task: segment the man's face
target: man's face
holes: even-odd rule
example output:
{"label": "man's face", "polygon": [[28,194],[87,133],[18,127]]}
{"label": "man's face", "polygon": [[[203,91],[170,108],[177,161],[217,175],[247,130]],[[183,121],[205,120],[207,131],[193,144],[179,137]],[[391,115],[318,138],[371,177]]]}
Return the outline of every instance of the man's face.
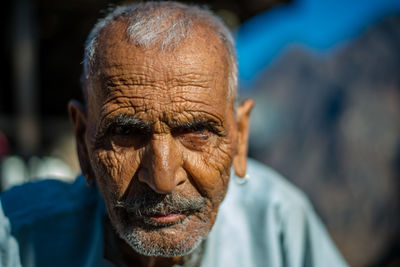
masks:
{"label": "man's face", "polygon": [[117,21],[105,29],[98,41],[94,75],[88,83],[88,106],[83,134],[81,139],[76,120],[72,114],[76,130],[82,168],[94,179],[104,199],[112,223],[121,237],[139,253],[151,256],[170,256],[187,254],[206,237],[215,221],[218,208],[226,193],[232,162],[238,146],[238,132],[232,104],[227,95],[228,65],[224,48],[214,35],[201,28],[197,29],[192,37],[181,42],[174,52],[161,52],[156,48],[145,50],[126,41],[125,32],[126,24],[122,21]]}

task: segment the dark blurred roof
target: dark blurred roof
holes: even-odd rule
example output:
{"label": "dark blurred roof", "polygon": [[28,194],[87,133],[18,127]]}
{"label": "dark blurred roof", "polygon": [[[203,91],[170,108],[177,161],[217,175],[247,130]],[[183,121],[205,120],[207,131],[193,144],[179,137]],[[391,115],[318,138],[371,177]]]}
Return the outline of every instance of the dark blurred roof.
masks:
{"label": "dark blurred roof", "polygon": [[[47,116],[61,115],[66,117],[66,103],[71,97],[80,99],[80,89],[79,80],[84,41],[88,33],[98,18],[105,13],[100,10],[105,10],[112,5],[125,3],[130,1],[80,0],[57,1],[45,0],[32,1],[37,23],[38,59],[38,74],[39,102],[40,114]],[[0,114],[12,114],[15,110],[12,76],[11,47],[10,41],[14,3],[22,1],[5,1],[0,12],[0,27],[4,38],[0,45],[0,58],[3,64],[0,76]],[[212,9],[223,16],[226,14],[241,22],[278,4],[290,2],[290,0],[224,0],[202,1],[191,1],[192,2],[207,5]]]}

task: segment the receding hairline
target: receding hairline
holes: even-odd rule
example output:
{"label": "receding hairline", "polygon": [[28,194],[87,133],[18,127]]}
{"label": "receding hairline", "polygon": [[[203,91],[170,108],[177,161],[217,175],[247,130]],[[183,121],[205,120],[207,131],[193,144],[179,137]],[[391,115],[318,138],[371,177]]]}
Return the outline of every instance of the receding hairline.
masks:
{"label": "receding hairline", "polygon": [[[99,49],[94,58],[93,71],[97,74],[90,77],[89,85],[89,97],[100,94],[105,98],[108,91],[102,86],[111,76],[109,71],[123,62],[129,64],[125,66],[141,66],[151,61],[157,67],[171,65],[178,71],[170,70],[168,75],[179,75],[174,77],[174,81],[183,81],[188,78],[193,76],[198,67],[207,66],[206,69],[201,68],[201,74],[213,75],[217,69],[221,70],[221,74],[208,81],[212,82],[216,79],[222,79],[225,85],[214,89],[223,92],[228,98],[228,83],[227,79],[230,69],[227,53],[224,45],[215,33],[209,31],[209,26],[200,21],[194,25],[192,35],[181,41],[171,54],[160,50],[158,43],[153,44],[150,48],[145,48],[135,45],[124,38],[124,33],[127,27],[127,19],[122,17],[110,23],[99,35]],[[204,81],[213,76],[203,77]],[[195,60],[200,57],[204,60]],[[90,90],[95,90],[93,95]],[[204,62],[213,62],[213,64],[206,63]],[[184,64],[177,64],[178,61]]]}
{"label": "receding hairline", "polygon": [[[234,101],[236,98],[237,82],[237,63],[233,39],[229,31],[222,21],[208,10],[197,6],[190,6],[185,4],[174,2],[146,2],[133,5],[117,7],[95,25],[91,31],[86,42],[85,52],[83,61],[84,67],[82,78],[82,88],[86,101],[88,92],[87,93],[86,83],[93,74],[94,62],[97,54],[98,42],[106,29],[108,29],[115,21],[122,21],[126,22],[124,32],[125,38],[143,49],[150,49],[158,46],[161,52],[173,52],[184,40],[197,34],[198,31],[206,29],[208,34],[212,33],[217,41],[221,44],[225,52],[224,59],[226,59],[228,66],[228,94],[230,99]],[[187,24],[182,25],[183,21]]]}

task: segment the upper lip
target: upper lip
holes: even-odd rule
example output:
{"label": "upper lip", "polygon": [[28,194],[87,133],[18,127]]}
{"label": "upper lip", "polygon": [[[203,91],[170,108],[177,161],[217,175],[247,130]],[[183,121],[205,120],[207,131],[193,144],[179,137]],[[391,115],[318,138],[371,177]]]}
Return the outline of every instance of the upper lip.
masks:
{"label": "upper lip", "polygon": [[[203,208],[205,204],[203,199],[199,200],[196,200],[192,203],[186,203],[187,201],[183,203],[176,201],[171,200],[164,202],[148,201],[146,204],[142,201],[120,201],[114,206],[117,208],[123,210],[132,216],[132,215],[137,218],[140,217],[153,217],[166,216],[174,213],[183,215],[187,215],[192,214],[198,212]],[[176,202],[176,204],[173,203]]]}
{"label": "upper lip", "polygon": [[147,215],[152,217],[153,216],[157,217],[166,216],[173,214],[179,215],[183,214],[180,212],[171,212],[167,213],[157,213],[149,215]]}
{"label": "upper lip", "polygon": [[181,211],[169,210],[165,210],[165,211],[150,213],[142,213],[142,216],[151,217],[158,217],[167,216],[172,214],[176,214],[181,215],[191,213],[188,211]]}

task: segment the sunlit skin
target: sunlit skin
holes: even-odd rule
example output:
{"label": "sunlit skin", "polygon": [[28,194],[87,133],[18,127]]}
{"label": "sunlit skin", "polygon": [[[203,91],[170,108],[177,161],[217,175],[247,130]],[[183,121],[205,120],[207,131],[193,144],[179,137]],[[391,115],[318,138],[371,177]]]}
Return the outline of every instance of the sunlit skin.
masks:
{"label": "sunlit skin", "polygon": [[[126,39],[125,31],[128,23],[123,19],[119,19],[106,28],[100,35],[92,75],[87,82],[88,102],[86,107],[75,101],[70,101],[69,110],[74,126],[82,171],[88,181],[94,180],[105,202],[110,219],[115,228],[120,227],[132,231],[143,240],[144,247],[159,246],[167,251],[179,248],[190,250],[196,240],[201,239],[207,235],[215,221],[219,207],[226,194],[232,163],[237,175],[243,177],[246,169],[248,122],[253,100],[245,100],[234,112],[233,101],[227,97],[229,67],[225,47],[212,30],[198,22],[193,30],[192,36],[184,40],[171,52],[160,52],[157,45],[148,49],[137,47]],[[139,218],[125,209],[116,207],[118,201],[130,201],[149,193],[162,198],[167,195],[176,196],[191,200],[204,200],[204,206],[197,210],[168,210],[154,214],[149,214]],[[134,266],[169,266],[180,261],[179,257],[156,257],[140,255],[123,241],[120,246],[127,264]]]}

